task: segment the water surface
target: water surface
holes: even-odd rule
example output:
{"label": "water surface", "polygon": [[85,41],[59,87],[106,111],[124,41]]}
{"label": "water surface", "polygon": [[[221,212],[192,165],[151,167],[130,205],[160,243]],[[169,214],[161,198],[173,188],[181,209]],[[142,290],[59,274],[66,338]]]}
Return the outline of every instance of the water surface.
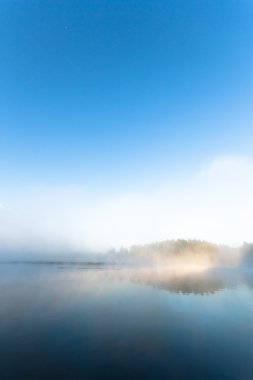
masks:
{"label": "water surface", "polygon": [[43,263],[9,264],[0,264],[0,380],[45,379],[155,379],[206,379],[253,380],[253,271],[249,268],[240,269],[224,268],[195,273],[168,271],[157,269],[139,269],[108,265],[62,264]]}

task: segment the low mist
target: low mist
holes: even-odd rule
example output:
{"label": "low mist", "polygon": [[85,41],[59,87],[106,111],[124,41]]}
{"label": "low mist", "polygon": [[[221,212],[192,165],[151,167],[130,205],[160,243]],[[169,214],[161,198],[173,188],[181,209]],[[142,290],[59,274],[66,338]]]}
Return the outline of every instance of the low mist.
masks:
{"label": "low mist", "polygon": [[[239,156],[222,156],[214,159],[206,166],[198,169],[187,177],[158,184],[154,181],[153,187],[133,192],[128,190],[115,192],[92,191],[84,186],[65,186],[61,187],[31,186],[0,192],[0,256],[36,257],[81,256],[87,254],[105,253],[114,248],[116,252],[122,247],[129,249],[134,245],[140,246],[156,241],[163,241],[174,239],[196,239],[239,248],[246,241],[252,241],[252,224],[253,204],[250,200],[253,189],[253,160]],[[185,249],[181,261],[206,265],[216,265],[216,259],[207,255],[197,256],[191,250]],[[240,262],[240,249],[225,248],[218,248],[218,261]],[[153,251],[154,261],[159,262],[161,255],[156,252],[157,246],[147,247],[148,252]]]}

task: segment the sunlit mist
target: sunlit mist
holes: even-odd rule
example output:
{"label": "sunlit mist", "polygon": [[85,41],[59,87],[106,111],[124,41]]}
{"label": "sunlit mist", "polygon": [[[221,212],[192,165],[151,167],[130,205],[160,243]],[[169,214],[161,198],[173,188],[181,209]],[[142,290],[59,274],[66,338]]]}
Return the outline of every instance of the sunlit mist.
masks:
{"label": "sunlit mist", "polygon": [[195,238],[209,241],[220,244],[240,245],[245,241],[250,241],[252,236],[251,214],[253,214],[253,204],[251,195],[253,191],[253,162],[248,158],[237,156],[225,156],[214,159],[209,165],[200,167],[188,177],[169,183],[156,184],[156,190],[143,189],[143,192],[117,194],[113,196],[98,194],[93,194],[80,186],[56,187],[25,187],[17,193],[11,192],[2,196],[3,202],[0,211],[0,249],[23,249],[53,252],[61,250],[67,250],[81,252],[85,250],[102,251],[113,247],[117,248],[175,238]]}

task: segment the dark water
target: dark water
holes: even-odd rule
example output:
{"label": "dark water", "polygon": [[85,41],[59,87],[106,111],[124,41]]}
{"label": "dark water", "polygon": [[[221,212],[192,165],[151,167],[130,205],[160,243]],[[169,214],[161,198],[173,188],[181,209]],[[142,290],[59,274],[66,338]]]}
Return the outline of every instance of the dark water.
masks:
{"label": "dark water", "polygon": [[157,270],[140,270],[106,266],[21,264],[0,264],[0,380],[45,379],[178,379],[208,379],[253,380],[253,269],[217,269],[195,274],[173,273]]}

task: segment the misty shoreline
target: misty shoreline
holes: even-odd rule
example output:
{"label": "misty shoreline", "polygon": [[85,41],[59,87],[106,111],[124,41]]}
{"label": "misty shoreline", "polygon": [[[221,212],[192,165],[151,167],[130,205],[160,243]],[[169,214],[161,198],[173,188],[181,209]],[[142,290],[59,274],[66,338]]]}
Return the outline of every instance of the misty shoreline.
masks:
{"label": "misty shoreline", "polygon": [[81,253],[69,252],[47,253],[49,252],[5,251],[0,254],[0,263],[10,263],[14,264],[23,263],[29,264],[68,265],[106,266],[109,265],[148,266],[161,266],[170,267],[183,265],[188,266],[196,265],[201,267],[234,267],[249,266],[253,265],[253,244],[245,243],[238,247],[233,247],[222,245],[217,245],[206,241],[198,240],[189,240],[179,239],[177,240],[169,240],[142,245],[136,245],[129,248],[111,249],[103,253],[87,252]]}

